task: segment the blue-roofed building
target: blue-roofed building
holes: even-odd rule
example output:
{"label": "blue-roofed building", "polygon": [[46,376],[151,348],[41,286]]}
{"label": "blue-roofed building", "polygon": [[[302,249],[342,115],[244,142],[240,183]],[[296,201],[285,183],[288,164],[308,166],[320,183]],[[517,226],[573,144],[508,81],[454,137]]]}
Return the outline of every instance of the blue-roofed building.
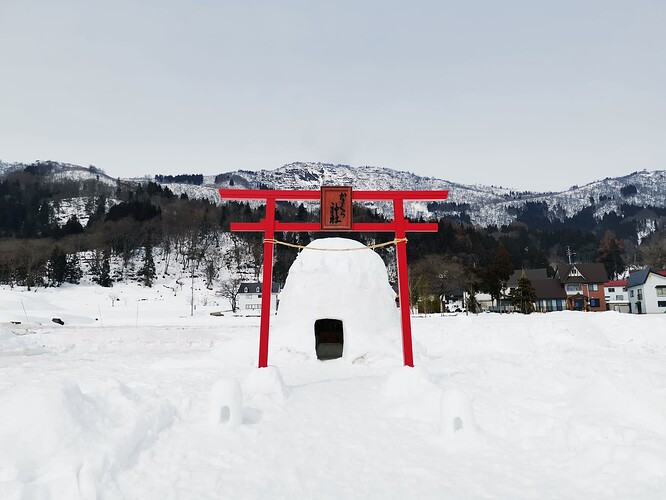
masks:
{"label": "blue-roofed building", "polygon": [[666,313],[666,270],[656,271],[655,272],[648,268],[636,271],[630,274],[627,284],[627,290],[629,298],[629,304],[630,312],[635,314]]}

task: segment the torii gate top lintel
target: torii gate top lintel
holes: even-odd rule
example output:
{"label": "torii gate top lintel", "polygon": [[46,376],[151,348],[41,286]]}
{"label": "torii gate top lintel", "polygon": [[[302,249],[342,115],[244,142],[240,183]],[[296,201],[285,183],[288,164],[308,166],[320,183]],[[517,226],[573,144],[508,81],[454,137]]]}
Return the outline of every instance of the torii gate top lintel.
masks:
{"label": "torii gate top lintel", "polygon": [[[312,201],[321,199],[325,186],[320,190],[266,190],[220,189],[219,194],[223,200],[261,200],[266,202],[266,217],[259,222],[241,223],[231,223],[231,232],[264,232],[264,249],[261,318],[259,352],[259,367],[266,367],[268,362],[268,346],[270,319],[270,301],[272,286],[273,245],[275,232],[321,232],[322,228],[321,224],[310,222],[281,222],[275,220],[276,201]],[[396,246],[399,291],[402,328],[402,338],[404,365],[413,366],[413,356],[411,332],[410,309],[406,247],[406,232],[437,232],[438,223],[414,223],[405,219],[404,210],[404,201],[442,201],[448,198],[448,190],[424,191],[353,191],[353,201],[393,201],[394,217],[391,222],[369,223],[352,223],[350,232],[393,232],[397,241]]]}

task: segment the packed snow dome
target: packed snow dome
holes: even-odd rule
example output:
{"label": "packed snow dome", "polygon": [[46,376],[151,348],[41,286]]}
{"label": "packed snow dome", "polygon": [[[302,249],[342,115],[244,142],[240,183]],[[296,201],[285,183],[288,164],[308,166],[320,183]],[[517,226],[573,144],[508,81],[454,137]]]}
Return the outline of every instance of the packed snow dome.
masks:
{"label": "packed snow dome", "polygon": [[386,268],[380,256],[357,241],[343,238],[326,238],[313,241],[300,253],[290,268],[280,301],[278,312],[270,334],[270,347],[269,360],[274,354],[280,359],[280,352],[300,352],[305,358],[325,360],[339,358],[351,362],[363,362],[370,357],[377,359],[382,358],[397,365],[401,363],[400,339],[401,335],[399,311],[396,306],[395,293],[389,283]]}

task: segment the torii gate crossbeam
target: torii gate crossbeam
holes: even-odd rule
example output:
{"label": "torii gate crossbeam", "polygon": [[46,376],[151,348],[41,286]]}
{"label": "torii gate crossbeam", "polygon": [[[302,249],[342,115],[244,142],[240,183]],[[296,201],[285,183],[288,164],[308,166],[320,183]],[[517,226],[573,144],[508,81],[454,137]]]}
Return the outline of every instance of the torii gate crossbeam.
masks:
{"label": "torii gate crossbeam", "polygon": [[[293,222],[281,222],[275,220],[276,201],[307,201],[320,200],[321,191],[315,190],[292,191],[284,190],[262,190],[220,189],[219,194],[223,200],[260,200],[266,202],[266,216],[259,222],[231,222],[231,232],[264,232],[264,247],[261,316],[258,366],[262,368],[268,366],[268,351],[270,320],[270,302],[272,289],[273,241],[276,232],[322,232],[321,225],[317,223]],[[411,329],[410,302],[406,248],[406,232],[438,232],[438,223],[414,223],[404,219],[404,201],[444,201],[448,196],[448,191],[442,189],[436,191],[353,191],[353,201],[392,201],[394,209],[393,221],[382,223],[353,223],[352,229],[346,232],[393,232],[398,243],[396,243],[398,278],[402,331],[403,358],[405,366],[414,367]]]}

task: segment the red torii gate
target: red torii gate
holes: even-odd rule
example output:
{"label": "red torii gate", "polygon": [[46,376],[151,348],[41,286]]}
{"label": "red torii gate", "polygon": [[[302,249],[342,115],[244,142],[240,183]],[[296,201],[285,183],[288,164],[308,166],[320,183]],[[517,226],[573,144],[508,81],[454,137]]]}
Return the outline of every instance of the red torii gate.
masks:
{"label": "red torii gate", "polygon": [[[323,200],[325,186],[321,191],[313,190],[294,191],[284,190],[263,190],[219,189],[219,193],[222,199],[231,200],[260,200],[266,202],[266,216],[259,222],[232,222],[230,228],[232,232],[264,232],[264,249],[259,354],[258,367],[262,368],[268,366],[268,351],[270,316],[270,303],[272,288],[273,250],[275,232],[322,232],[322,225],[314,222],[283,222],[275,220],[276,201],[302,201]],[[363,201],[392,201],[394,209],[394,220],[386,223],[352,223],[351,228],[343,229],[349,232],[391,232],[395,233],[396,244],[399,297],[402,327],[402,340],[404,365],[413,367],[413,357],[410,312],[410,300],[406,248],[406,232],[438,232],[438,223],[413,223],[404,218],[404,201],[444,201],[448,196],[448,190],[436,190],[432,191],[353,191],[353,199]],[[352,190],[348,187],[337,189]],[[351,208],[351,198],[349,202]]]}

